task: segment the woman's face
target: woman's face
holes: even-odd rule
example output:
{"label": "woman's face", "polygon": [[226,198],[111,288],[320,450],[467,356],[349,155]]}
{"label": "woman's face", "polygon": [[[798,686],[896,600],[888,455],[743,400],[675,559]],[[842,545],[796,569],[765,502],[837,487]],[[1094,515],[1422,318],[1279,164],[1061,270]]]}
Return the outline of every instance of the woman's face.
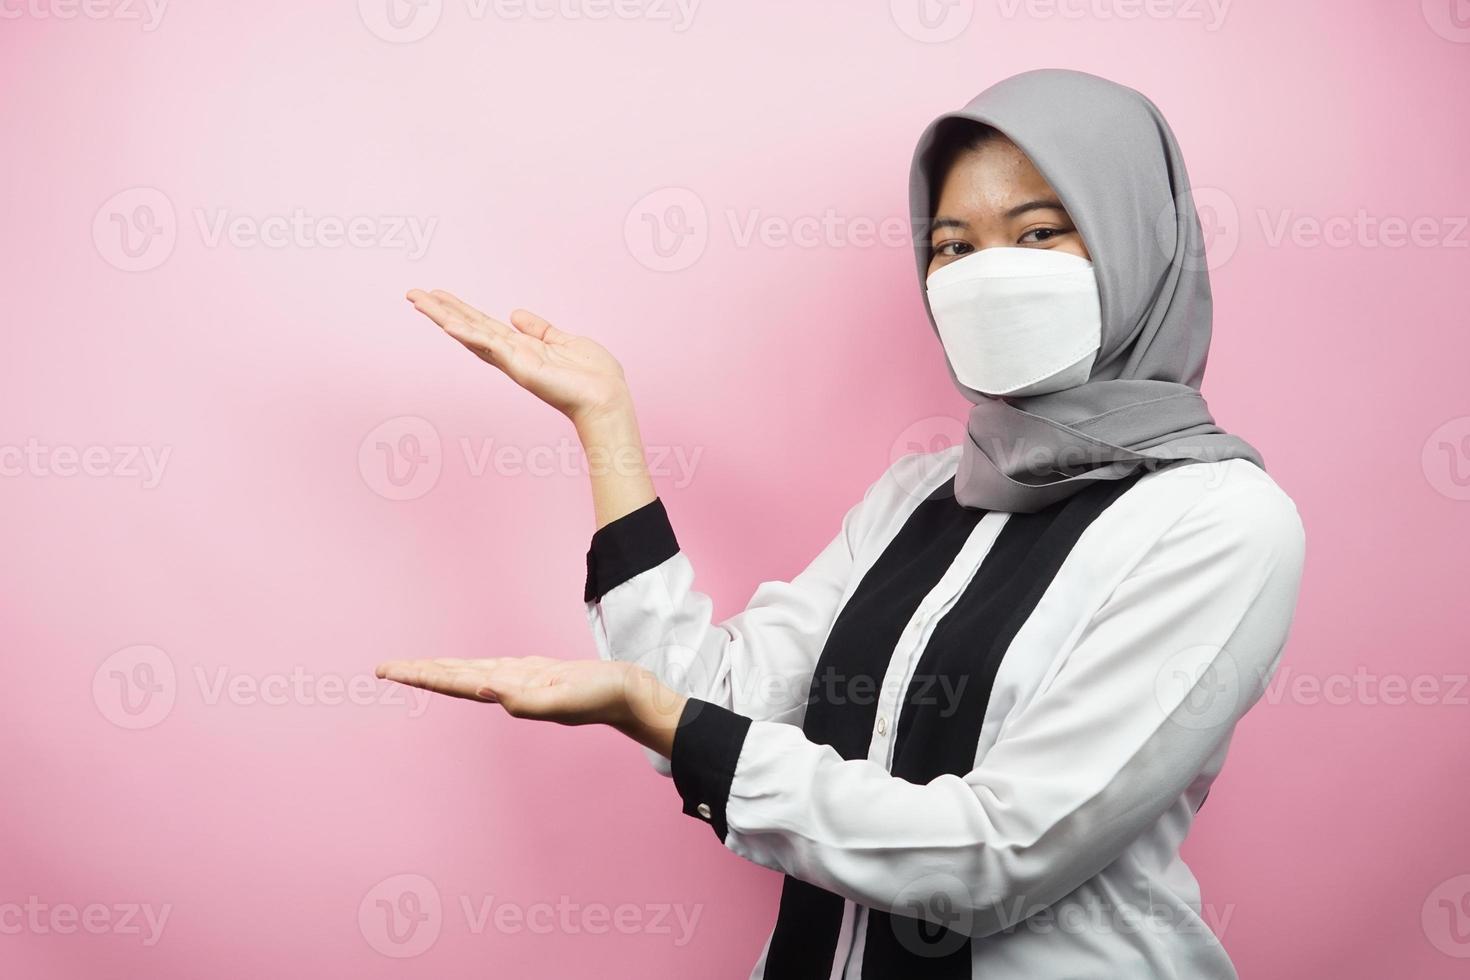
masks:
{"label": "woman's face", "polygon": [[967,254],[990,247],[1019,247],[1063,250],[1091,260],[1088,251],[1055,192],[1016,145],[999,134],[959,156],[945,178],[931,232],[932,255],[929,274]]}

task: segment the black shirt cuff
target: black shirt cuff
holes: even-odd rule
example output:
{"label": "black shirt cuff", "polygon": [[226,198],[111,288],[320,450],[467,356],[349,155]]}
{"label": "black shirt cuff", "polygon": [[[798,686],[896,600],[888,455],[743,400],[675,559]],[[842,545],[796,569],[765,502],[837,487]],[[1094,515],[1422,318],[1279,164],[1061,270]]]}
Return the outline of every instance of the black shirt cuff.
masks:
{"label": "black shirt cuff", "polygon": [[683,800],[683,813],[709,822],[723,844],[727,833],[726,808],[735,769],[752,719],[710,702],[690,697],[687,701],[678,723],[672,749],[671,770],[674,785]]}
{"label": "black shirt cuff", "polygon": [[608,523],[593,534],[587,557],[587,573],[584,595],[585,603],[597,600],[618,585],[660,564],[678,552],[679,547],[661,498],[656,499]]}

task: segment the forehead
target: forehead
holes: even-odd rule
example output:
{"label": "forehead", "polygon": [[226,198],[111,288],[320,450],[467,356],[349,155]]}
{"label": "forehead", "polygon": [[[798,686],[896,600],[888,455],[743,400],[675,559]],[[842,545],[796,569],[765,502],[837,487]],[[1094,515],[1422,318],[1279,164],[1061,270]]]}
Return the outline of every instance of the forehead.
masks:
{"label": "forehead", "polygon": [[994,211],[1003,211],[1020,202],[1055,197],[1055,193],[1030,160],[1014,143],[1002,136],[997,136],[957,156],[947,174],[939,196],[938,209],[941,214],[969,213],[973,215]]}

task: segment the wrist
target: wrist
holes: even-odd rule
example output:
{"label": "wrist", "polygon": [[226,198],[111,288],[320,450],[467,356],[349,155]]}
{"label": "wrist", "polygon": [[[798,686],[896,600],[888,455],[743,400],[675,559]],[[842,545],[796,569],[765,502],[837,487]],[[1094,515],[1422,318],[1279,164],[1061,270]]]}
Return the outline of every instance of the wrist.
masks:
{"label": "wrist", "polygon": [[624,697],[616,718],[611,721],[612,726],[639,743],[665,757],[670,757],[677,728],[688,698],[663,684],[649,671],[630,665],[624,687]]}
{"label": "wrist", "polygon": [[636,425],[631,392],[624,386],[619,386],[594,402],[577,410],[569,416],[583,444],[602,442],[610,437],[621,438],[630,430],[636,433]]}

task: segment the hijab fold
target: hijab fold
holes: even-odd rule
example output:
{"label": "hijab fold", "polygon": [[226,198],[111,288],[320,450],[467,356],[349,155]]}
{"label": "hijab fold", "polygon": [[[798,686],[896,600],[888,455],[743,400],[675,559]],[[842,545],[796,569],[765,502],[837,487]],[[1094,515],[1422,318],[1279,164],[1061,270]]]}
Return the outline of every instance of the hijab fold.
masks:
{"label": "hijab fold", "polygon": [[939,192],[932,173],[938,132],[945,120],[960,119],[992,126],[1022,150],[1058,195],[1092,256],[1102,311],[1102,342],[1090,379],[1078,386],[1038,396],[1000,398],[954,383],[972,404],[955,485],[956,499],[966,507],[1024,513],[1037,511],[1101,480],[1117,480],[1140,471],[1181,462],[1242,458],[1264,467],[1262,457],[1251,445],[1216,425],[1200,392],[1211,335],[1212,302],[1201,226],[1178,143],[1158,109],[1137,91],[1092,75],[1071,70],[1045,69],[1018,74],[985,90],[962,109],[940,116],[924,132],[914,153],[910,180],[910,206],[920,284],[926,280],[930,256],[929,227]]}

